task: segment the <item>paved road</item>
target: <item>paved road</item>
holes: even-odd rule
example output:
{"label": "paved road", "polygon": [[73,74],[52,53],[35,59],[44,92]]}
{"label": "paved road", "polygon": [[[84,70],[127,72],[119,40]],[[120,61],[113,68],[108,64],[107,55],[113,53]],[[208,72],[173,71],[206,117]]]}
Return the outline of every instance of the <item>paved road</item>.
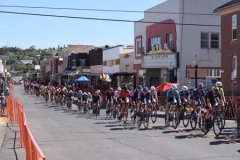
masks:
{"label": "paved road", "polygon": [[96,118],[89,115],[83,115],[77,112],[73,113],[68,111],[67,110],[50,103],[46,104],[42,98],[38,98],[32,95],[25,94],[22,86],[15,86],[15,96],[19,98],[23,103],[27,118],[27,122],[33,134],[46,156],[50,160],[80,160],[87,160],[91,159],[100,160],[121,160],[126,159],[135,160],[153,160],[157,159],[170,160],[196,160],[200,159],[219,160],[239,160],[240,154],[240,144],[233,134],[234,130],[232,127],[235,123],[229,122],[226,124],[229,128],[224,131],[224,135],[217,139],[215,139],[213,133],[211,133],[205,136],[199,131],[192,131],[188,128],[186,129],[182,128],[175,130],[171,128],[165,128],[163,125],[163,119],[158,119],[156,124],[151,124],[149,130],[138,130],[136,127],[129,124],[123,124],[113,120],[107,120],[103,112],[101,117]]}

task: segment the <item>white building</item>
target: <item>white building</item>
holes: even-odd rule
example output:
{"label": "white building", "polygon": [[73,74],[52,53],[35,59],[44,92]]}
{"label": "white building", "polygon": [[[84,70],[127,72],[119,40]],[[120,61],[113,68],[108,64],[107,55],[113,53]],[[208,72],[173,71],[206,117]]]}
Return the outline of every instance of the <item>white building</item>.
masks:
{"label": "white building", "polygon": [[133,76],[134,72],[135,72],[133,68],[133,62],[135,58],[134,55],[134,50],[133,46],[121,45],[109,48],[103,50],[103,72],[104,74],[108,74],[113,78],[113,82],[115,86],[121,86],[123,82],[124,83],[129,83],[125,81],[127,81],[129,80],[129,76]]}
{"label": "white building", "polygon": [[135,61],[135,68],[139,68],[139,73],[145,74],[140,76],[145,76],[146,85],[153,85],[157,83],[162,83],[166,81],[177,81],[180,85],[185,84],[187,80],[191,79],[192,87],[195,77],[195,68],[193,63],[197,61],[197,75],[198,81],[208,78],[220,78],[221,57],[220,34],[220,16],[213,13],[213,10],[222,4],[231,1],[229,0],[169,0],[160,4],[145,11],[144,18],[139,21],[150,22],[157,22],[155,23],[135,23],[134,29],[135,43],[135,56],[140,58]]}

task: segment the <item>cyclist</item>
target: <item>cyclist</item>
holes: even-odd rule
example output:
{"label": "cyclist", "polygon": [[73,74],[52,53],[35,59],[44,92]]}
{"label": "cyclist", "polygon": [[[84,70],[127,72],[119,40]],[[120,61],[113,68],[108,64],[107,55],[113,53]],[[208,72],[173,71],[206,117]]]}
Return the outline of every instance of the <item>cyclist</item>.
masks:
{"label": "cyclist", "polygon": [[151,86],[150,91],[151,98],[152,102],[155,102],[153,103],[158,104],[158,95],[155,87],[153,86]]}
{"label": "cyclist", "polygon": [[128,110],[128,107],[130,100],[129,98],[131,97],[131,92],[129,91],[127,86],[126,85],[122,87],[122,89],[119,94],[119,97],[121,101],[120,107],[119,111],[120,109],[120,114],[118,118],[120,120],[124,115],[122,114],[126,111],[124,110]]}
{"label": "cyclist", "polygon": [[172,88],[168,90],[166,95],[166,99],[167,103],[166,110],[165,115],[166,113],[166,126],[169,126],[169,117],[170,105],[174,103],[176,103],[178,108],[179,106],[180,108],[181,102],[181,101],[179,93],[177,89],[177,85],[176,84],[172,84],[171,87]]}
{"label": "cyclist", "polygon": [[106,112],[107,114],[110,113],[110,112],[112,108],[114,96],[114,93],[113,88],[109,88],[109,90],[107,94],[107,107],[108,105]]}
{"label": "cyclist", "polygon": [[219,88],[215,86],[214,86],[206,93],[205,100],[207,105],[206,108],[207,110],[206,115],[206,119],[207,119],[211,116],[208,116],[212,113],[213,109],[213,108],[217,101],[222,107],[224,103],[223,104],[223,100],[219,92]]}
{"label": "cyclist", "polygon": [[218,81],[218,83],[217,81],[215,85],[217,85],[215,86],[219,88],[219,93],[223,100],[224,104],[226,104],[226,100],[224,95],[224,91],[222,82]]}
{"label": "cyclist", "polygon": [[93,98],[91,93],[89,91],[88,94],[88,108],[91,108],[91,106]]}
{"label": "cyclist", "polygon": [[181,102],[185,103],[189,103],[190,101],[190,93],[188,87],[185,85],[183,85],[181,91],[180,89],[179,93],[181,100]]}
{"label": "cyclist", "polygon": [[205,98],[206,92],[204,89],[204,87],[203,83],[198,83],[198,84],[197,88],[193,91],[193,99],[195,102],[195,104],[199,105],[206,106]]}
{"label": "cyclist", "polygon": [[82,99],[83,109],[85,113],[87,111],[88,101],[88,95],[85,91],[82,95]]}
{"label": "cyclist", "polygon": [[79,111],[81,110],[82,100],[82,96],[83,94],[81,90],[79,90],[77,94],[77,104]]}
{"label": "cyclist", "polygon": [[100,105],[99,107],[100,103],[101,97],[98,90],[96,91],[95,91],[92,97],[93,99],[93,115],[94,113],[98,115],[99,115],[100,109]]}

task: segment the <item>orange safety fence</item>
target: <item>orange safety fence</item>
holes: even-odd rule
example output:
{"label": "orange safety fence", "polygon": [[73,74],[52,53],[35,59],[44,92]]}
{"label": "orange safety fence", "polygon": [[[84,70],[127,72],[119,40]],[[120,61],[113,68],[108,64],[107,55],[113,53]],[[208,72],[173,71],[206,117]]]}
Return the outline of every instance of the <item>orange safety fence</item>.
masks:
{"label": "orange safety fence", "polygon": [[7,109],[8,121],[15,124],[19,123],[19,128],[20,132],[21,142],[25,149],[26,153],[26,160],[46,160],[46,158],[45,156],[39,147],[30,130],[28,126],[27,127],[25,112],[24,114],[22,103],[21,105],[20,101],[12,97],[11,93],[10,96],[7,97]]}
{"label": "orange safety fence", "polygon": [[227,119],[236,120],[237,118],[237,113],[239,105],[239,99],[240,97],[234,96],[235,97],[227,96],[225,97],[226,101],[227,103],[228,101],[228,107],[226,113],[226,117]]}

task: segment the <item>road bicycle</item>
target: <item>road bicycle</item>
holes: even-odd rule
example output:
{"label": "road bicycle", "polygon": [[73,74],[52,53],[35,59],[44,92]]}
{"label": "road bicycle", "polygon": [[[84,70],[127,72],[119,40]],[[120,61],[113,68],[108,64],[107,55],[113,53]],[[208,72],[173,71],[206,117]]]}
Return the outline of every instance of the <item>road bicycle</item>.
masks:
{"label": "road bicycle", "polygon": [[100,106],[98,102],[96,103],[97,102],[93,102],[93,109],[92,113],[97,117],[99,114],[100,116]]}
{"label": "road bicycle", "polygon": [[154,102],[150,101],[149,103],[150,107],[150,115],[152,123],[155,123],[157,119],[157,104]]}
{"label": "road bicycle", "polygon": [[206,119],[206,114],[207,112],[204,113],[202,119],[202,128],[201,128],[204,133],[207,134],[212,127],[213,129],[213,131],[216,137],[218,137],[221,133],[223,129],[222,127],[224,122],[223,121],[222,108],[221,110],[222,106],[221,106],[216,102],[213,106],[213,110],[210,114],[208,119]]}
{"label": "road bicycle", "polygon": [[151,110],[147,109],[146,104],[142,103],[141,106],[141,111],[136,113],[137,125],[140,130],[141,127],[142,122],[143,124],[145,129],[147,129],[149,125],[150,111]]}
{"label": "road bicycle", "polygon": [[165,123],[167,128],[170,124],[171,121],[172,123],[172,125],[175,130],[178,126],[180,122],[180,118],[179,115],[180,117],[179,107],[178,107],[176,102],[171,102],[173,103],[170,103],[169,107],[169,111],[166,111],[165,118]]}

